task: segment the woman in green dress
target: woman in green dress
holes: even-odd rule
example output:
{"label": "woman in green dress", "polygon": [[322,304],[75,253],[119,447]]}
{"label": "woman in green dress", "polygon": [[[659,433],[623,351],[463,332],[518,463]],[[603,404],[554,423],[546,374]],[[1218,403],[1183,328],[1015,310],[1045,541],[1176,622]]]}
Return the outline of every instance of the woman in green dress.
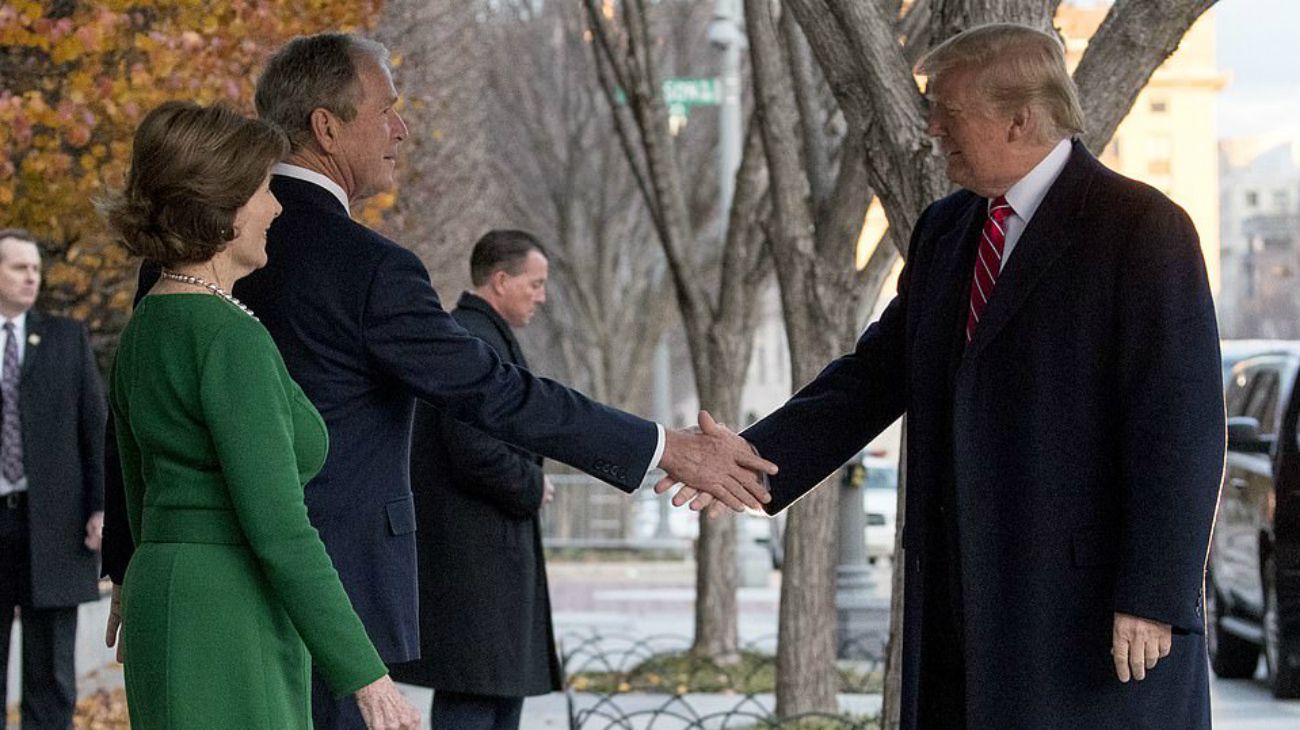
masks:
{"label": "woman in green dress", "polygon": [[420,715],[399,695],[347,597],[306,510],[302,487],[324,463],[329,441],[322,418],[288,374],[270,336],[253,313],[227,293],[235,281],[265,264],[265,232],[281,208],[268,188],[269,168],[287,152],[287,143],[277,129],[224,108],[170,101],[149,113],[136,133],[131,168],[124,191],[103,206],[110,225],[128,252],[161,262],[164,278],[144,297],[121,337],[111,376],[111,403],[120,448],[130,528],[137,547],[120,592],[126,690],[134,730],[257,729],[310,728],[311,667],[314,662],[338,695],[354,693],[369,728],[417,728]]}

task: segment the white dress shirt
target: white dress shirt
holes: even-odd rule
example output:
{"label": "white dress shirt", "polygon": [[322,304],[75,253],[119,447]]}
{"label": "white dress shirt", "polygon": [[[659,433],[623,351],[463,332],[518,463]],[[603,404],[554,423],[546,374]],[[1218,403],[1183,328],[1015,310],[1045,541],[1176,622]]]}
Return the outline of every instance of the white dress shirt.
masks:
{"label": "white dress shirt", "polygon": [[1067,164],[1072,150],[1071,139],[1060,140],[1045,158],[1006,192],[1005,196],[1014,213],[1007,220],[1001,268],[1005,267],[1020,237],[1048,192]]}
{"label": "white dress shirt", "polygon": [[[20,369],[25,357],[25,349],[27,345],[25,326],[27,316],[25,312],[13,320],[0,318],[0,325],[7,323],[13,323],[13,335],[17,344],[18,364]],[[15,483],[9,481],[0,474],[0,496],[18,492],[23,492],[27,490],[27,480],[25,476],[21,478]],[[3,365],[3,349],[6,343],[3,338],[8,336],[0,328],[0,365]]]}
{"label": "white dress shirt", "polygon": [[[340,203],[350,217],[350,208],[346,193],[340,185],[330,178],[318,172],[299,166],[286,163],[278,163],[272,167],[272,174],[288,177],[311,183],[323,188],[334,196]],[[656,423],[657,433],[657,445],[647,471],[657,469],[665,447],[665,430],[662,424]],[[0,494],[4,493],[0,484]]]}
{"label": "white dress shirt", "polygon": [[339,184],[325,175],[310,169],[287,163],[276,163],[271,170],[271,174],[288,177],[311,183],[323,188],[329,192],[337,199],[350,217],[350,207],[347,194]]}

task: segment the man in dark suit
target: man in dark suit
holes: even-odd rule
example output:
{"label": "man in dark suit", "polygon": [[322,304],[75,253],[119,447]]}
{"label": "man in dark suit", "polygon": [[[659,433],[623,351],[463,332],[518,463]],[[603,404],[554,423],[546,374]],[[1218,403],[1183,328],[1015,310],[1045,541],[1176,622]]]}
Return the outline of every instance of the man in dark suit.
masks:
{"label": "man in dark suit", "polygon": [[[594,402],[579,393],[505,363],[484,343],[463,330],[442,308],[422,263],[414,254],[349,217],[349,204],[393,187],[397,147],[407,135],[388,64],[388,50],[378,43],[346,34],[323,34],[294,40],[270,59],[255,92],[259,115],[284,129],[293,147],[288,161],[275,167],[270,188],[284,208],[267,235],[268,265],[239,282],[233,293],[255,311],[278,345],[289,371],[324,417],[331,440],[326,465],[305,489],[306,507],[381,658],[393,664],[419,657],[414,508],[409,482],[410,428],[417,397],[494,436],[588,472],[623,491],[632,492],[655,465],[687,481],[702,479],[730,508],[759,507],[769,497],[755,470],[775,471],[726,430],[710,428],[701,433],[666,431],[659,425]],[[360,728],[362,721],[352,698],[333,699],[323,681],[315,682],[313,714],[316,728]],[[109,643],[119,627],[115,614],[108,624]],[[125,565],[105,567],[119,581]],[[125,529],[111,529],[110,540],[124,539]],[[140,289],[153,284],[146,271]]]}
{"label": "man in dark suit", "polygon": [[76,700],[74,657],[78,604],[98,599],[97,574],[103,511],[103,453],[106,404],[86,328],[69,319],[43,314],[33,309],[41,281],[41,257],[33,236],[16,228],[0,230],[0,382],[0,709],[6,708],[10,630],[17,607],[22,624],[22,728],[70,729]]}
{"label": "man in dark suit", "polygon": [[[392,668],[395,680],[436,689],[430,716],[433,727],[463,730],[515,730],[519,724],[524,697],[562,690],[562,674],[555,647],[538,510],[552,498],[553,489],[542,471],[542,458],[484,434],[423,403],[417,405],[412,438],[411,472],[416,509],[420,599],[421,660]],[[473,291],[463,293],[452,316],[472,334],[483,340],[506,362],[527,368],[525,357],[511,329],[523,329],[544,300],[549,266],[541,245],[530,235],[520,231],[491,231],[476,243],[469,259]]]}
{"label": "man in dark suit", "polygon": [[768,511],[783,510],[903,413],[907,418],[907,500],[903,538],[905,575],[902,718],[907,729],[1209,728],[1210,713],[1201,603],[1204,564],[1222,467],[1225,434],[1215,314],[1196,232],[1185,213],[1158,191],[1106,169],[1076,140],[1083,118],[1056,38],[1020,25],[974,28],[933,50],[918,69],[928,77],[931,108],[928,129],[947,159],[948,177],[962,189],[928,207],[916,225],[897,297],[849,354],[835,361],[783,406],[742,434],[780,467]]}

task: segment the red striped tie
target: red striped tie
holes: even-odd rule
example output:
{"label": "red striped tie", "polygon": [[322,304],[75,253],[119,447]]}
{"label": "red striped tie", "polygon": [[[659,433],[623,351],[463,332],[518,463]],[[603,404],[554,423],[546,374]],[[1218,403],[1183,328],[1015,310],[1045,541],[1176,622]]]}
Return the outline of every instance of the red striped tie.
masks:
{"label": "red striped tie", "polygon": [[966,330],[966,342],[970,342],[991,295],[1002,266],[1003,251],[1005,242],[1006,220],[1014,212],[1003,195],[989,202],[988,217],[983,228],[982,239],[978,248],[970,294],[970,305]]}

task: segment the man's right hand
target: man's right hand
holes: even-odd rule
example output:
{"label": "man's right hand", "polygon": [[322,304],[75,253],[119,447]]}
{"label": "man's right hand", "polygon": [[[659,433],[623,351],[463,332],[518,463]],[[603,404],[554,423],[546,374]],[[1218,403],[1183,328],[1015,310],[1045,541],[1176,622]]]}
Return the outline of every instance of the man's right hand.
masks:
{"label": "man's right hand", "polygon": [[107,621],[105,640],[108,648],[116,647],[116,661],[121,664],[124,660],[124,648],[121,639],[122,616],[121,611],[121,585],[114,584],[112,588],[109,613]]}
{"label": "man's right hand", "polygon": [[748,508],[758,510],[771,499],[762,475],[776,475],[777,466],[759,456],[748,442],[713,419],[707,411],[700,411],[698,431],[665,431],[665,447],[659,466],[668,474],[654,488],[661,494],[679,482],[712,496],[720,503],[738,512]]}
{"label": "man's right hand", "polygon": [[556,490],[549,477],[545,476],[543,478],[543,492],[539,509],[545,507],[553,501]]}
{"label": "man's right hand", "polygon": [[419,730],[421,719],[420,712],[402,696],[387,674],[357,691],[355,697],[366,727],[370,730]]}

